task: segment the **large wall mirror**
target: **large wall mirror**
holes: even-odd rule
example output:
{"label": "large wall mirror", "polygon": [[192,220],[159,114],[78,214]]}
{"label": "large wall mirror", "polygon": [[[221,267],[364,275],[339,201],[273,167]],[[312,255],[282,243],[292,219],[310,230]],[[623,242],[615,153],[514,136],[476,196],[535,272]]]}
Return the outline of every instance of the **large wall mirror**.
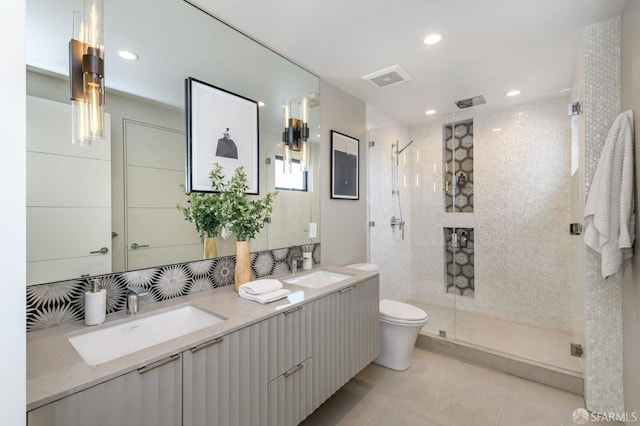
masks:
{"label": "large wall mirror", "polygon": [[[310,223],[319,224],[318,168],[319,148],[319,81],[317,77],[185,1],[179,0],[107,0],[104,11],[106,104],[109,122],[109,142],[82,148],[72,147],[68,79],[68,45],[72,30],[72,11],[83,9],[83,0],[27,0],[27,285],[196,260],[202,259],[202,244],[192,224],[185,221],[175,204],[187,202],[180,184],[184,182],[185,150],[184,79],[191,77],[259,102],[259,187],[261,195],[276,189],[276,175],[281,164],[282,104],[309,94],[313,100],[309,118],[310,166],[306,176],[306,190],[280,190],[270,222],[250,245],[251,252],[319,242],[308,233]],[[235,254],[235,240],[219,240],[218,256]],[[127,62],[116,54],[123,48],[138,54],[137,60]]]}

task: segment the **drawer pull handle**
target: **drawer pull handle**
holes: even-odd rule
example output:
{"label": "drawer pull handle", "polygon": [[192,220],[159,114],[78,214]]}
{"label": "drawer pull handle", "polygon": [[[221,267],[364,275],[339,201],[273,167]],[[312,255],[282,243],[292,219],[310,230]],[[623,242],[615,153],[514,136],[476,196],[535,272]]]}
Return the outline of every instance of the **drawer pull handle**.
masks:
{"label": "drawer pull handle", "polygon": [[353,289],[355,287],[353,286],[346,288],[339,291],[340,293],[344,293]]}
{"label": "drawer pull handle", "polygon": [[300,310],[302,310],[304,306],[302,305],[301,305],[297,307],[284,312],[284,315],[288,315]]}
{"label": "drawer pull handle", "polygon": [[284,377],[286,378],[294,374],[303,368],[305,366],[301,363],[300,363],[284,373]]}
{"label": "drawer pull handle", "polygon": [[368,282],[364,281],[363,282],[356,284],[355,287],[359,287],[366,284]]}
{"label": "drawer pull handle", "polygon": [[176,354],[170,357],[159,361],[138,369],[138,374],[143,374],[162,366],[168,364],[181,358],[181,354]]}
{"label": "drawer pull handle", "polygon": [[217,344],[223,341],[223,337],[220,337],[210,341],[194,347],[189,350],[193,353],[194,353],[212,346]]}

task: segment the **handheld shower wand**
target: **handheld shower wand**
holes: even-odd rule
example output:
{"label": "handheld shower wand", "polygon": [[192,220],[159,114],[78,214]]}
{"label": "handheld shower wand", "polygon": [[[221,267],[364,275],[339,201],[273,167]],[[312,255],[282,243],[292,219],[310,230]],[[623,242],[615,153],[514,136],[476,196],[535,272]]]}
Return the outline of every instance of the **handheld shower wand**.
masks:
{"label": "handheld shower wand", "polygon": [[[399,149],[399,142],[397,141],[391,146],[392,150],[392,193],[394,208],[394,213],[391,219],[391,224],[393,231],[397,225],[402,234],[402,240],[404,240],[404,231],[406,222],[404,221],[402,211],[399,186],[399,156],[407,147],[413,143],[413,139],[410,142],[401,149]],[[397,205],[397,211],[398,215],[396,218],[396,203]]]}

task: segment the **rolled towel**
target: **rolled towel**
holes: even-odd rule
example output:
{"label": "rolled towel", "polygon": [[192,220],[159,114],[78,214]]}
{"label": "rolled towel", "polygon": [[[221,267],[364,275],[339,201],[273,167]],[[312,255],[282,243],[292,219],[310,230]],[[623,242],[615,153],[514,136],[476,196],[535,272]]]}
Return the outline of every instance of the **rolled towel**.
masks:
{"label": "rolled towel", "polygon": [[264,304],[278,300],[286,297],[290,294],[290,290],[283,288],[266,293],[258,294],[252,294],[242,291],[242,285],[239,291],[239,296],[242,298]]}
{"label": "rolled towel", "polygon": [[262,279],[248,282],[244,284],[239,287],[239,293],[242,294],[242,293],[254,295],[269,293],[282,288],[282,284],[279,280],[273,279]]}

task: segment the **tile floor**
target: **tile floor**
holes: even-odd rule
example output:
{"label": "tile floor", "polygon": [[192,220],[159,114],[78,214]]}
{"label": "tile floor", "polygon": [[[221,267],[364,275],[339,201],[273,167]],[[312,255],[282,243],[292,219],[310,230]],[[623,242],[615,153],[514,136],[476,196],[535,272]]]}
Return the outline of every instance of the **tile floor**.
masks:
{"label": "tile floor", "polygon": [[[303,422],[303,426],[320,425],[385,425],[419,425],[423,426],[436,425],[452,426],[493,425],[507,426],[524,425],[552,426],[559,425],[575,425],[572,419],[572,411],[585,405],[581,396],[553,388],[503,373],[498,372],[421,349],[415,347],[412,366],[406,371],[398,372],[373,364],[369,365],[328,400]],[[609,425],[617,423],[599,423]],[[591,426],[598,423],[587,423]]]}

